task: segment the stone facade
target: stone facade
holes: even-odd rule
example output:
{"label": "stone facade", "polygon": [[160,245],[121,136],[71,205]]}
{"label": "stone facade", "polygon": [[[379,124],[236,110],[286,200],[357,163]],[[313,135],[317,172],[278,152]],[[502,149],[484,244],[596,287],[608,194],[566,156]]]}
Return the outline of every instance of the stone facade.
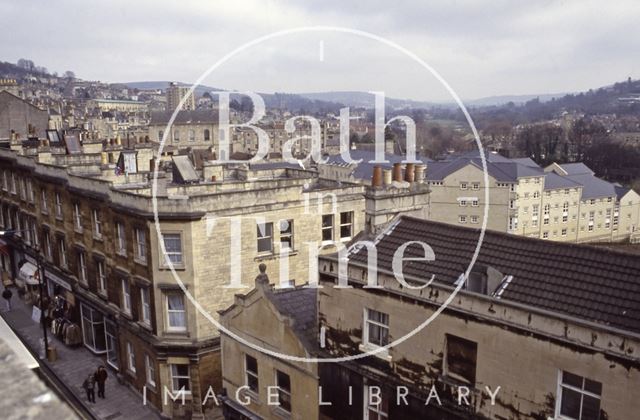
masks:
{"label": "stone facade", "polygon": [[[282,277],[287,285],[307,282],[308,265],[319,253],[336,251],[324,238],[346,243],[364,228],[364,187],[319,179],[313,172],[281,168],[252,171],[240,168],[223,168],[219,180],[186,184],[171,183],[171,173],[160,173],[157,203],[160,237],[155,226],[148,160],[143,158],[136,174],[116,175],[108,157],[109,152],[118,156],[123,146],[109,144],[102,152],[67,155],[61,150],[40,146],[29,149],[0,150],[1,226],[19,232],[10,242],[13,257],[9,269],[11,279],[18,275],[20,262],[32,254],[36,242],[44,255],[50,295],[58,295],[68,302],[70,320],[81,326],[86,336],[83,344],[96,353],[105,355],[105,359],[129,384],[166,415],[176,417],[201,417],[209,405],[201,405],[210,389],[219,392],[221,388],[220,334],[210,320],[199,312],[179,286],[165,259],[170,257],[178,278],[207,315],[217,320],[217,312],[232,303],[235,294],[249,288],[250,284],[232,284],[234,270],[238,269],[238,279],[245,278],[244,268],[265,261],[275,284]],[[188,404],[182,404],[180,390],[183,385]],[[165,257],[160,246],[161,239],[171,256]],[[137,149],[139,153],[154,148],[143,144]],[[88,141],[85,145],[89,150],[93,145]]]}
{"label": "stone facade", "polygon": [[6,91],[0,91],[0,139],[11,139],[16,136],[24,141],[29,137],[34,137],[45,138],[45,130],[48,128],[48,114],[46,110],[41,109],[18,97]]}

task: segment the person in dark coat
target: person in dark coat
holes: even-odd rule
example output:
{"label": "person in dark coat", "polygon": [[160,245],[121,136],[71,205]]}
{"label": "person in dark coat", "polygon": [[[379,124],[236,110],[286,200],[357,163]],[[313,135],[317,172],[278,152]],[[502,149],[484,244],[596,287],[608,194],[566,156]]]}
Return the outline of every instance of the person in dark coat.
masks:
{"label": "person in dark coat", "polygon": [[5,288],[2,294],[2,296],[6,301],[7,307],[7,311],[10,311],[11,309],[11,304],[12,292],[7,288]]}
{"label": "person in dark coat", "polygon": [[88,401],[91,402],[95,403],[95,394],[94,390],[95,386],[95,375],[92,373],[88,375],[88,376],[85,380],[82,385],[86,392]]}
{"label": "person in dark coat", "polygon": [[98,397],[105,399],[105,383],[107,379],[108,375],[107,371],[103,365],[99,366],[95,374],[94,374],[98,387]]}

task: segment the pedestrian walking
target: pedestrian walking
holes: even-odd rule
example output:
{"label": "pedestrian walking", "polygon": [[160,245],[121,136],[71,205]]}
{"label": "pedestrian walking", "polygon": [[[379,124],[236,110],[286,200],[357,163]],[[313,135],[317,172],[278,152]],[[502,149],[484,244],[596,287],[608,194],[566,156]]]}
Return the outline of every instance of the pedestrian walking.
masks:
{"label": "pedestrian walking", "polygon": [[86,391],[88,401],[91,402],[95,403],[95,390],[94,392],[95,384],[95,376],[93,373],[88,375],[88,376],[83,383],[83,387]]}
{"label": "pedestrian walking", "polygon": [[107,371],[103,365],[99,366],[94,376],[98,386],[98,397],[105,399],[105,383],[107,379],[108,375]]}
{"label": "pedestrian walking", "polygon": [[7,311],[10,311],[11,309],[11,304],[12,292],[7,288],[5,288],[2,294],[2,296],[6,301]]}

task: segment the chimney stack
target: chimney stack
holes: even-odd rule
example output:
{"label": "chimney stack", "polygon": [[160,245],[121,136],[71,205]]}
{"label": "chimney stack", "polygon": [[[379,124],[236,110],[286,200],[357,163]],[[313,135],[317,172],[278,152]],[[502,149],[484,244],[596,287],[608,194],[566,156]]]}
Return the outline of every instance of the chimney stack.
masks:
{"label": "chimney stack", "polygon": [[376,165],[373,169],[372,183],[372,187],[377,188],[382,186],[383,184],[382,173],[382,169],[381,167]]}

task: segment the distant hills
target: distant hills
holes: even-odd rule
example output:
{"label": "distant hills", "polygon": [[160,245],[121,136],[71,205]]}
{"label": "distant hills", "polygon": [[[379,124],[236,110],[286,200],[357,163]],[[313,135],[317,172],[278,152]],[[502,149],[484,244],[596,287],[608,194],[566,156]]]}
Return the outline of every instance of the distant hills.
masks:
{"label": "distant hills", "polygon": [[[330,91],[321,92],[286,94],[282,93],[270,94],[261,94],[265,101],[274,105],[279,103],[285,96],[288,102],[294,99],[302,105],[308,100],[313,101],[314,105],[308,102],[306,106],[314,106],[318,104],[323,104],[328,107],[347,106],[353,108],[374,108],[374,96],[368,92],[352,91]],[[465,105],[477,107],[486,106],[498,106],[512,102],[517,105],[521,104],[536,98],[543,102],[562,97],[565,93],[560,94],[524,95],[507,95],[493,96],[470,100],[464,100]],[[419,101],[386,97],[386,106],[393,109],[442,107],[447,108],[456,108],[454,101],[439,102],[431,101]],[[142,81],[122,83],[130,88],[147,89],[166,89],[170,81]],[[209,91],[222,91],[223,89],[205,86],[197,86],[196,91],[197,96]],[[185,87],[190,84],[178,82]]]}

